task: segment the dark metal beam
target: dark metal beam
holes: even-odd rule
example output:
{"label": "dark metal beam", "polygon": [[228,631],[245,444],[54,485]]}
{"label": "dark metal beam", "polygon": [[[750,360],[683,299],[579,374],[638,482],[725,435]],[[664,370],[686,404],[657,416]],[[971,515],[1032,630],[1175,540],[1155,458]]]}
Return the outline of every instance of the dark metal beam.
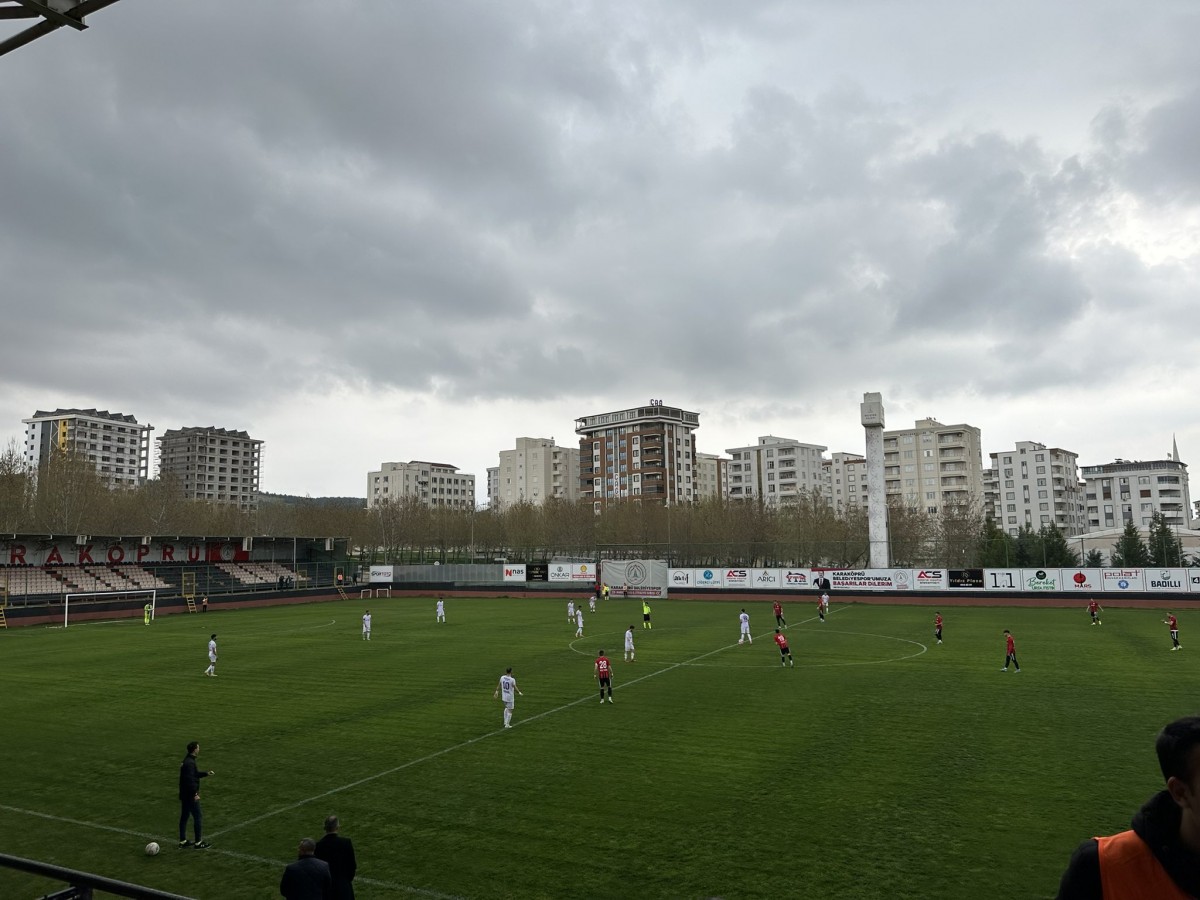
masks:
{"label": "dark metal beam", "polygon": [[48,10],[40,0],[10,0],[20,6],[0,6],[0,18],[27,18],[35,16],[42,16],[42,21],[0,43],[0,56],[19,48],[65,25],[80,30],[87,27],[82,21],[85,16],[118,2],[118,0],[84,0],[65,13],[59,13],[49,10],[52,15],[48,16],[41,10]]}
{"label": "dark metal beam", "polygon": [[56,23],[60,26],[66,26],[81,30],[87,27],[80,19],[55,10],[39,0],[15,0],[18,4],[41,16],[48,21]]}

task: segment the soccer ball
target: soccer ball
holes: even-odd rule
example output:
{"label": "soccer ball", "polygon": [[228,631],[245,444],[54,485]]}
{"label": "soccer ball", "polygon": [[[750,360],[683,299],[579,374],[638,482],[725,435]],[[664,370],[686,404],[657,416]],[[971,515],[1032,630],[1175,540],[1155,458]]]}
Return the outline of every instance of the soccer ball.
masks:
{"label": "soccer ball", "polygon": [[151,856],[157,855],[160,851],[160,847],[158,843],[152,841],[146,845],[145,850],[146,855]]}

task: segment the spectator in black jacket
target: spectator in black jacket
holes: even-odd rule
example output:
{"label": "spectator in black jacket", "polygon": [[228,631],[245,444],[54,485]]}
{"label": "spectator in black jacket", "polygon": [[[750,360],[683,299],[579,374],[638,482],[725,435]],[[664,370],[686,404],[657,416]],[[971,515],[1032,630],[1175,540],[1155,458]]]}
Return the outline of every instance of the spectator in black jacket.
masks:
{"label": "spectator in black jacket", "polygon": [[[187,754],[181,763],[179,777],[179,796],[181,808],[179,824],[179,848],[193,846],[198,849],[207,849],[210,845],[202,839],[202,818],[200,800],[200,779],[212,775],[213,771],[198,771],[196,759],[200,749],[198,742],[192,741],[187,746]],[[193,821],[195,843],[193,844],[186,839],[186,829],[189,816]]]}
{"label": "spectator in black jacket", "polygon": [[287,900],[333,900],[332,880],[328,863],[314,857],[316,844],[312,839],[306,838],[300,841],[297,860],[291,863],[286,867],[280,883],[280,894]]}
{"label": "spectator in black jacket", "polygon": [[315,857],[328,863],[331,872],[334,900],[354,900],[353,880],[356,873],[356,858],[351,840],[338,834],[340,823],[337,816],[331,814],[324,822],[325,835],[316,843]]}

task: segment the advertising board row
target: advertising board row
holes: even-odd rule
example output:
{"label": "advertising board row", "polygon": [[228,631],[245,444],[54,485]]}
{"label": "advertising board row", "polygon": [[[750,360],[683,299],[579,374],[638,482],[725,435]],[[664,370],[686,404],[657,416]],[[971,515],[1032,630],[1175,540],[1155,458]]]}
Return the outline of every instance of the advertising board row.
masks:
{"label": "advertising board row", "polygon": [[1009,569],[886,569],[822,570],[795,568],[671,568],[669,574],[669,585],[672,590],[712,589],[815,590],[817,577],[827,577],[832,591],[940,591],[1070,592],[1083,593],[1108,592],[1200,593],[1200,568],[1090,568],[1068,569],[1049,568]]}
{"label": "advertising board row", "polygon": [[[597,566],[589,563],[508,563],[503,566],[502,580],[507,583],[546,582],[572,583],[579,585],[595,584],[597,577]],[[394,572],[397,567],[389,565],[372,565],[369,570],[369,580],[373,583],[392,583],[394,579]]]}

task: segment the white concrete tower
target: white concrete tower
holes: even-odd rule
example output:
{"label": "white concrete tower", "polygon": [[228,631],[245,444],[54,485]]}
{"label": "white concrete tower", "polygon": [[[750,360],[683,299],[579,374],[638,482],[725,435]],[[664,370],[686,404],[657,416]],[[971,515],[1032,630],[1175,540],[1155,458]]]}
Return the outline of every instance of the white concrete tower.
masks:
{"label": "white concrete tower", "polygon": [[886,493],[884,479],[884,453],[883,449],[884,411],[881,393],[864,393],[864,400],[860,406],[861,422],[865,430],[866,456],[868,487],[868,517],[870,556],[869,564],[871,568],[887,568],[889,564]]}

